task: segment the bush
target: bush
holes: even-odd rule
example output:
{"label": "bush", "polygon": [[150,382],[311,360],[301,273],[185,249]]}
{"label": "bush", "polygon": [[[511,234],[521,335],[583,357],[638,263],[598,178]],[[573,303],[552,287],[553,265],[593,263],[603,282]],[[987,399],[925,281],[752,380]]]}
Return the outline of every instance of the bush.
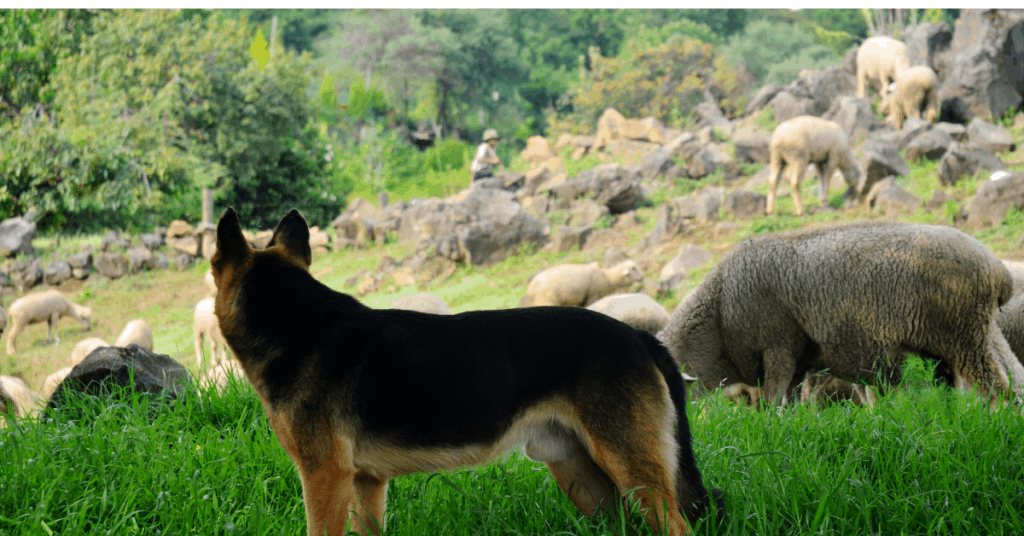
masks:
{"label": "bush", "polygon": [[747,67],[757,78],[758,86],[770,83],[784,85],[796,79],[800,69],[823,69],[839,63],[841,59],[832,48],[817,43],[813,36],[795,24],[775,23],[765,20],[750,23],[743,32],[732,37],[722,49],[722,53],[734,65]]}

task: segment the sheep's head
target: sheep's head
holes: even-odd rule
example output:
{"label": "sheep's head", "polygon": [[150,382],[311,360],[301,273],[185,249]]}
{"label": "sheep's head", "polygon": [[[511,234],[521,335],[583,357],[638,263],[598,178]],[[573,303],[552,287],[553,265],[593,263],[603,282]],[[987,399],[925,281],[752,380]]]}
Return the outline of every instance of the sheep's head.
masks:
{"label": "sheep's head", "polygon": [[79,319],[85,331],[91,330],[91,317],[92,311],[91,307],[82,306],[79,310]]}
{"label": "sheep's head", "polygon": [[618,264],[611,269],[615,280],[619,281],[622,285],[630,285],[634,283],[642,281],[644,277],[643,273],[635,262],[631,260],[627,260]]}

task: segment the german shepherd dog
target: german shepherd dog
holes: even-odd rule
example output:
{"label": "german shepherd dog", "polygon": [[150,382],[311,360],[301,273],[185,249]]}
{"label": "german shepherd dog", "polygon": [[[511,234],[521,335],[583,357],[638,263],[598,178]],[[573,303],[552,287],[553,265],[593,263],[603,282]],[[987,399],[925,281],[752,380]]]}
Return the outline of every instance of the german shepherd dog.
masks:
{"label": "german shepherd dog", "polygon": [[218,289],[215,310],[222,332],[257,394],[281,444],[298,468],[303,490],[308,535],[344,535],[350,512],[354,532],[378,534],[384,529],[387,480],[406,473],[446,470],[486,462],[520,443],[530,459],[545,462],[560,488],[583,514],[617,513],[612,497],[634,495],[652,529],[672,535],[689,534],[688,522],[704,514],[711,502],[692,452],[683,380],[668,351],[654,337],[601,314],[580,308],[548,307],[473,312],[444,316],[401,310],[375,310],[320,283],[310,275],[309,231],[305,219],[294,208],[282,218],[265,250],[253,251],[244,239],[236,212],[229,207],[219,221],[212,270]]}

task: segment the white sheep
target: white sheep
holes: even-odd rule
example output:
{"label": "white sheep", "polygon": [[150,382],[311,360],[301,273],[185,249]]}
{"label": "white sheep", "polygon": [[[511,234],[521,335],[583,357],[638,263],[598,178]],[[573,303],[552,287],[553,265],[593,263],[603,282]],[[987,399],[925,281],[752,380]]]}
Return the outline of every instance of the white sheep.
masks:
{"label": "white sheep", "polygon": [[79,365],[89,354],[97,348],[111,346],[107,342],[100,338],[95,337],[91,337],[78,342],[74,348],[71,355],[71,366]]}
{"label": "white sheep", "polygon": [[903,71],[909,69],[909,63],[905,43],[889,37],[880,36],[867,39],[859,48],[856,57],[857,83],[857,97],[866,98],[868,85],[876,85],[883,100],[887,94],[890,84],[897,79]]}
{"label": "white sheep", "polygon": [[208,338],[211,348],[211,361],[215,366],[218,361],[218,347],[220,351],[220,363],[228,363],[227,353],[227,344],[220,329],[218,320],[214,312],[214,298],[209,297],[198,301],[194,311],[194,334],[195,348],[198,366],[202,370],[202,353],[203,337]]}
{"label": "white sheep", "polygon": [[79,320],[86,331],[91,329],[90,321],[92,308],[75,304],[69,301],[57,290],[52,289],[27,295],[15,300],[11,306],[9,312],[11,325],[8,335],[6,350],[8,355],[13,355],[16,351],[16,338],[28,325],[45,321],[48,323],[48,342],[61,342],[55,331],[56,325],[61,317],[69,316]]}
{"label": "white sheep", "polygon": [[416,293],[401,297],[392,304],[392,309],[408,310],[441,315],[450,315],[451,311],[446,302],[441,298],[429,293]]}
{"label": "white sheep", "polygon": [[48,400],[56,390],[57,388],[73,369],[73,366],[69,366],[60,369],[52,373],[45,379],[40,392],[44,400]]}
{"label": "white sheep", "polygon": [[632,284],[643,280],[643,274],[634,261],[626,260],[610,268],[603,269],[595,262],[584,265],[566,264],[553,266],[536,274],[529,283],[526,296],[520,301],[520,306],[588,306],[605,296],[627,288]]}
{"label": "white sheep", "polygon": [[208,293],[209,296],[216,296],[218,290],[216,284],[215,280],[212,273],[212,270],[208,270],[204,277],[204,282],[209,292]]}
{"label": "white sheep", "polygon": [[17,417],[32,417],[38,414],[42,409],[43,405],[39,395],[29,389],[22,379],[10,376],[0,376],[0,413]]}
{"label": "white sheep", "polygon": [[662,305],[649,296],[637,293],[607,295],[586,308],[612,317],[636,329],[649,332],[656,335],[669,321],[670,314]]}
{"label": "white sheep", "polygon": [[891,92],[883,98],[878,111],[888,116],[888,120],[895,129],[901,129],[906,119],[912,117],[922,119],[931,123],[937,119],[939,102],[937,94],[939,83],[938,77],[930,67],[924,66],[917,66],[902,72],[891,88]]}
{"label": "white sheep", "polygon": [[126,347],[130,344],[136,344],[150,351],[153,351],[153,340],[152,331],[149,325],[143,320],[139,319],[135,319],[128,322],[114,344],[114,346],[122,347]]}
{"label": "white sheep", "polygon": [[199,383],[200,388],[207,390],[216,388],[222,389],[226,386],[230,375],[243,382],[245,381],[245,374],[238,361],[232,360],[220,364],[208,371]]}
{"label": "white sheep", "polygon": [[779,125],[773,133],[770,144],[770,171],[766,213],[771,214],[774,210],[777,186],[782,172],[786,171],[795,206],[795,213],[798,217],[803,214],[800,186],[805,172],[809,164],[815,164],[819,177],[819,197],[822,207],[828,207],[828,183],[835,171],[840,170],[846,182],[853,189],[858,182],[861,172],[851,151],[845,133],[837,123],[812,116],[798,116]]}

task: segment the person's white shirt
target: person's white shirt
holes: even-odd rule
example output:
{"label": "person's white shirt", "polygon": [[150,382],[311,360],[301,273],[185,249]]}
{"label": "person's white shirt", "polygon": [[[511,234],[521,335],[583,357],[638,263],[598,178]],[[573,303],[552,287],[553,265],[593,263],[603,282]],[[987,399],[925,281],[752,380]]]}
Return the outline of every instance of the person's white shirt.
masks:
{"label": "person's white shirt", "polygon": [[471,164],[471,172],[475,175],[493,173],[493,164],[484,162],[483,159],[493,159],[497,158],[496,151],[485,141],[479,145],[474,158]]}

